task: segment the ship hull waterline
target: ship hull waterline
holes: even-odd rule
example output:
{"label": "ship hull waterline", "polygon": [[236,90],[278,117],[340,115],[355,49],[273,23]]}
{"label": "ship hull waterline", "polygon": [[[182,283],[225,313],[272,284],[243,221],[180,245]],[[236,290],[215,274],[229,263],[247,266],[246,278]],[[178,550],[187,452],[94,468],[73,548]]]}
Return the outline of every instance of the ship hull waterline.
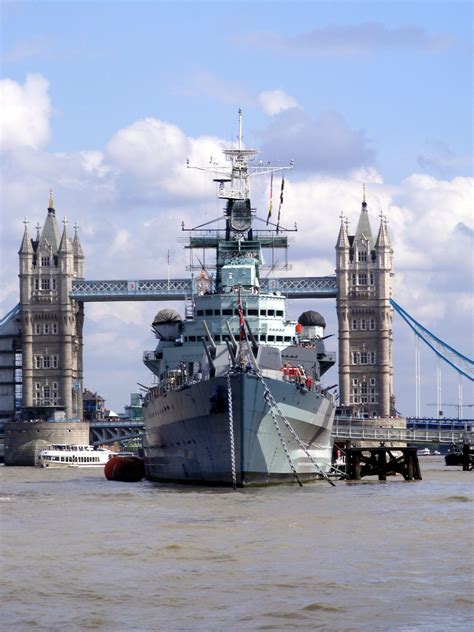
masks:
{"label": "ship hull waterline", "polygon": [[[190,385],[178,391],[169,391],[152,400],[145,408],[145,428],[144,449],[146,478],[152,481],[182,483],[211,486],[233,486],[233,482],[227,377],[218,377]],[[242,372],[231,376],[232,410],[235,460],[235,482],[238,487],[296,482],[266,401],[262,382],[255,374]],[[277,417],[294,466],[302,482],[321,479],[321,470],[326,473],[331,469],[332,443],[331,434],[335,408],[329,398],[315,391],[309,391],[297,384],[265,377],[265,382],[286,418],[311,455],[312,460],[291,435],[281,419]]]}

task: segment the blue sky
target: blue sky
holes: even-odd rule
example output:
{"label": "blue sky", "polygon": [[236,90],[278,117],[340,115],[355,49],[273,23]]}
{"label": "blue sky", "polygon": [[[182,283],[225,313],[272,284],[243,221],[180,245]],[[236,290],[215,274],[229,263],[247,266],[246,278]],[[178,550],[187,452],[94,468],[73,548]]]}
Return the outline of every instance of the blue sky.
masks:
{"label": "blue sky", "polygon": [[[225,138],[230,132],[229,107],[245,106],[256,138],[266,122],[252,102],[260,91],[278,86],[295,98],[312,117],[329,110],[339,111],[354,129],[364,129],[372,142],[378,163],[387,175],[406,176],[416,167],[417,156],[440,142],[458,156],[468,156],[472,139],[464,127],[471,115],[471,65],[472,5],[458,2],[376,2],[368,3],[346,2],[188,2],[6,2],[3,7],[3,71],[7,77],[21,81],[28,72],[42,73],[49,81],[53,108],[51,150],[70,151],[103,145],[117,129],[145,116],[157,116],[168,121],[177,121],[187,134],[214,134]],[[304,47],[302,40],[313,32],[315,42],[326,34],[326,45]],[[342,44],[353,41],[353,52],[344,52]],[[277,33],[281,45],[266,41]]]}
{"label": "blue sky", "polygon": [[[304,231],[293,248],[294,272],[311,269],[314,274],[330,274],[334,267],[333,248],[341,209],[356,222],[362,181],[368,181],[368,200],[375,226],[380,207],[388,214],[395,247],[395,290],[398,301],[449,342],[467,351],[472,343],[472,275],[468,253],[472,251],[472,3],[461,2],[62,2],[2,2],[3,177],[2,182],[2,254],[1,312],[6,312],[17,301],[16,258],[23,216],[42,222],[50,185],[54,189],[59,215],[66,214],[81,223],[88,278],[161,277],[163,254],[149,241],[150,225],[171,243],[174,276],[184,276],[176,230],[182,219],[214,212],[213,195],[197,180],[183,177],[179,167],[189,151],[198,160],[236,136],[236,108],[245,109],[245,142],[262,149],[262,157],[297,163],[289,179],[288,205]],[[129,370],[109,379],[111,358],[87,356],[88,386],[102,392],[112,406],[121,407],[120,394],[134,389],[135,380],[144,381],[139,350],[154,343],[148,339],[148,324],[156,305],[88,306],[88,335],[92,341],[128,337]],[[400,334],[396,353],[400,367],[411,360],[409,342]],[[411,405],[411,388],[399,367],[400,398],[407,410]],[[256,190],[255,199],[264,203],[264,190]],[[319,309],[334,313],[328,302]]]}

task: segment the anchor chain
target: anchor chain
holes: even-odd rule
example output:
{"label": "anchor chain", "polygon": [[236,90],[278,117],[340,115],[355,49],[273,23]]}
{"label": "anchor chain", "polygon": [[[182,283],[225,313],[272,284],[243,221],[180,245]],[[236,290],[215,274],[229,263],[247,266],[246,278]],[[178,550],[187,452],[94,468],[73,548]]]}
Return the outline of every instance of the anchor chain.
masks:
{"label": "anchor chain", "polygon": [[237,487],[237,482],[235,452],[234,426],[233,419],[232,391],[231,382],[231,377],[230,370],[227,374],[228,403],[229,425],[230,450],[231,456],[232,482],[235,491]]}
{"label": "anchor chain", "polygon": [[294,476],[300,487],[303,486],[295,467],[293,463],[285,440],[282,433],[277,419],[274,413],[271,405],[268,400],[268,390],[264,395],[265,400],[269,406],[271,416],[275,426],[276,430],[284,451],[290,467],[292,471]]}
{"label": "anchor chain", "polygon": [[[271,407],[275,408],[287,429],[313,464],[315,468],[319,473],[331,486],[336,486],[333,482],[316,462],[289,422],[284,415],[272,395],[259,370],[257,374],[264,388],[264,398],[269,406],[271,415],[275,422],[274,414]],[[288,451],[288,456],[293,470],[296,472]],[[277,423],[277,428],[279,431],[279,427]]]}

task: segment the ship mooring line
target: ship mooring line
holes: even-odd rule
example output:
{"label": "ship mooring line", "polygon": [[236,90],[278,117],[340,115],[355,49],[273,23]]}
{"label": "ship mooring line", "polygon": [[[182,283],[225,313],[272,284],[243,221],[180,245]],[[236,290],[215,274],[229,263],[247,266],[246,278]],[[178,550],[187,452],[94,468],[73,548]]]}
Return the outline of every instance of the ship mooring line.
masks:
{"label": "ship mooring line", "polygon": [[231,455],[231,459],[232,479],[233,489],[236,490],[237,486],[236,466],[235,451],[234,425],[233,418],[232,388],[231,381],[231,376],[230,371],[227,374],[228,402],[229,426],[230,450]]}
{"label": "ship mooring line", "polygon": [[296,469],[292,461],[291,456],[289,452],[288,447],[281,431],[281,429],[275,414],[274,413],[273,408],[269,400],[269,391],[267,390],[264,394],[264,400],[268,403],[271,416],[284,451],[290,467],[292,471],[294,476],[300,487],[304,486],[303,485],[299,477]]}
{"label": "ship mooring line", "polygon": [[[335,486],[334,482],[332,481],[317,463],[295,431],[288,420],[282,412],[272,395],[259,370],[257,374],[264,388],[264,398],[269,406],[272,417],[274,419],[274,414],[271,408],[275,408],[280,417],[288,430],[313,464],[315,468],[319,473],[331,486]],[[289,456],[292,468],[292,470],[294,467]]]}

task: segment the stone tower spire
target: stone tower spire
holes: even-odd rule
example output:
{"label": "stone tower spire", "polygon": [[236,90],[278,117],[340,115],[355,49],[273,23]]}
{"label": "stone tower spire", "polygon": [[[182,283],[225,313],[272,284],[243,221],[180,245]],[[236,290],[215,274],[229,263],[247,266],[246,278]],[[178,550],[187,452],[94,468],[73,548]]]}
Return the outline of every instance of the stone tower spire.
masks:
{"label": "stone tower spire", "polygon": [[59,229],[57,224],[53,202],[52,191],[50,189],[50,192],[48,211],[39,242],[42,244],[46,242],[51,249],[53,254],[56,254],[58,249],[60,239],[59,234]]}
{"label": "stone tower spire", "polygon": [[33,242],[29,239],[26,225],[20,250],[20,298],[21,306],[23,371],[23,406],[45,408],[62,407],[68,418],[82,416],[82,339],[83,305],[70,298],[73,280],[76,276],[74,247],[67,233],[66,220],[61,238],[57,224],[53,199],[50,191],[48,211],[42,231]]}
{"label": "stone tower spire", "polygon": [[355,235],[344,234],[342,225],[336,247],[336,275],[338,287],[337,309],[339,324],[339,389],[341,406],[349,408],[356,414],[369,417],[387,417],[394,413],[392,353],[392,310],[390,306],[392,265],[392,251],[385,220],[382,219],[377,238],[373,238],[364,187],[363,200]]}
{"label": "stone tower spire", "polygon": [[74,226],[74,236],[72,244],[73,245],[74,261],[74,268],[76,273],[76,277],[82,279],[84,276],[83,265],[84,259],[84,255],[79,237],[78,230],[79,226],[78,226],[77,221]]}
{"label": "stone tower spire", "polygon": [[32,406],[33,388],[33,335],[32,320],[30,308],[30,297],[32,282],[32,274],[34,253],[28,231],[28,221],[25,217],[24,224],[24,231],[19,253],[20,306],[21,327],[22,335],[22,389],[23,405]]}

